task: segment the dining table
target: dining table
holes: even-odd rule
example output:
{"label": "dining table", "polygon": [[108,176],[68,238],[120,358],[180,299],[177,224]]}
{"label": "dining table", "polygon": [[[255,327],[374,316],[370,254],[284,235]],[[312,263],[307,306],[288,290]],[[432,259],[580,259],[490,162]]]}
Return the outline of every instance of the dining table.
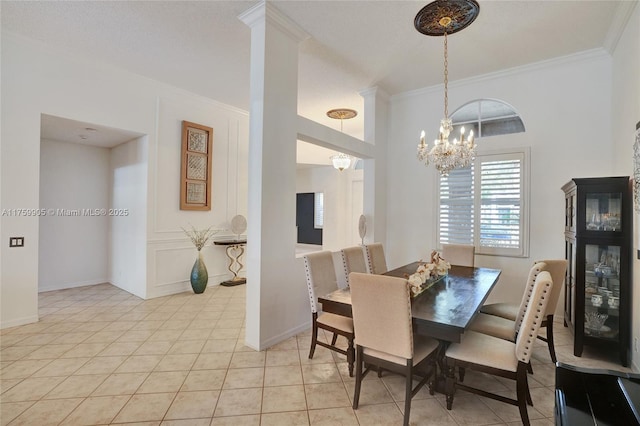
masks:
{"label": "dining table", "polygon": [[[452,265],[445,277],[418,294],[412,297],[411,304],[413,327],[415,333],[437,339],[445,343],[453,343],[460,342],[463,334],[476,316],[500,277],[501,271],[497,269],[478,267],[468,267]],[[328,294],[318,297],[318,302],[322,304],[323,311],[345,316],[352,317],[351,306],[351,297],[349,288],[335,290]],[[384,275],[404,278],[416,272],[417,267],[425,262],[413,262],[401,267],[388,271]]]}

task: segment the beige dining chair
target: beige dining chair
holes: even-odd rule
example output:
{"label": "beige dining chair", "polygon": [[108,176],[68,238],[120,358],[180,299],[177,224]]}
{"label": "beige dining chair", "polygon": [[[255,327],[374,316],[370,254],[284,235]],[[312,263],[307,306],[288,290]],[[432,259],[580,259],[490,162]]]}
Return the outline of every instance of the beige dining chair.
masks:
{"label": "beige dining chair", "polygon": [[442,244],[442,258],[446,261],[453,265],[470,267],[474,267],[475,248],[473,245],[451,244]]}
{"label": "beige dining chair", "polygon": [[346,281],[347,286],[349,286],[349,274],[352,272],[366,273],[367,269],[366,262],[363,249],[361,246],[353,246],[341,250],[341,256],[344,270],[344,274]]}
{"label": "beige dining chair", "polygon": [[[318,295],[326,295],[338,289],[332,254],[330,251],[322,251],[308,254],[304,256],[305,271],[312,317],[312,336],[309,359],[313,358],[316,345],[322,346],[346,356],[349,370],[349,375],[353,377],[353,369],[355,356],[354,343],[354,333],[353,320],[347,317],[331,313],[321,311],[318,301]],[[326,330],[333,334],[331,345],[318,338],[318,329]],[[338,334],[347,338],[348,346],[346,350],[336,346]]]}
{"label": "beige dining chair", "polygon": [[[530,302],[534,285],[538,274],[546,269],[546,264],[537,261],[532,267],[529,272],[526,288],[515,316],[516,319],[512,320],[496,316],[490,315],[480,312],[469,326],[469,330],[485,334],[513,342],[515,342],[521,325],[521,321]],[[464,368],[460,368],[460,381],[464,381]],[[528,365],[528,371],[533,374],[532,365]]]}
{"label": "beige dining chair", "polygon": [[[521,328],[515,343],[485,334],[472,331],[466,331],[460,343],[452,343],[445,352],[444,361],[446,373],[446,393],[447,409],[452,410],[454,395],[456,390],[460,389],[503,402],[518,406],[522,423],[526,426],[530,425],[526,404],[533,405],[528,384],[527,370],[534,347],[535,340],[544,317],[540,313],[545,311],[550,299],[553,284],[550,273],[542,270],[537,276],[531,295],[531,299],[523,316]],[[510,379],[516,381],[516,399],[506,397],[460,383],[455,378],[455,367],[473,370]]]}
{"label": "beige dining chair", "polygon": [[[553,284],[552,290],[541,327],[546,329],[546,336],[538,335],[537,338],[547,343],[551,360],[555,363],[557,359],[555,349],[553,331],[554,315],[561,291],[563,287],[568,263],[565,259],[553,259],[537,261],[530,272],[523,296],[523,302],[531,292],[536,277],[531,275],[537,265],[544,265],[539,269],[550,272]],[[506,338],[506,331],[512,324],[517,332],[523,312],[522,303],[519,307],[515,304],[501,302],[485,305],[480,309],[480,314],[471,326],[478,331],[498,337]],[[514,340],[513,336],[506,340]]]}
{"label": "beige dining chair", "polygon": [[384,274],[388,270],[387,268],[383,245],[382,243],[371,243],[363,246],[367,263],[367,272],[373,274]]}
{"label": "beige dining chair", "polygon": [[[411,399],[435,374],[435,365],[439,344],[437,340],[414,334],[412,328],[412,320],[409,285],[406,279],[373,274],[351,273],[350,280],[351,301],[355,333],[356,353],[356,371],[353,410],[358,408],[363,379],[373,366],[405,376],[405,392],[404,425],[409,425]],[[412,389],[412,379],[414,374],[418,375],[422,370],[424,375],[420,382]],[[434,394],[433,383],[429,383],[430,393]],[[366,368],[363,372],[363,364]]]}

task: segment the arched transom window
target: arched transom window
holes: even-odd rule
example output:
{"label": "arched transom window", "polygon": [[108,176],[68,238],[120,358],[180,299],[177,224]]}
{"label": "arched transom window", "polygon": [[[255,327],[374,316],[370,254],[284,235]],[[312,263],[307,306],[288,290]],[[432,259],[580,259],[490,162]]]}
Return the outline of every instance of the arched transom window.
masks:
{"label": "arched transom window", "polygon": [[500,100],[488,99],[481,99],[469,102],[457,109],[451,116],[454,126],[454,130],[453,134],[459,134],[459,127],[464,126],[467,131],[472,129],[477,138],[524,132],[525,130],[524,124],[518,114],[512,106]]}

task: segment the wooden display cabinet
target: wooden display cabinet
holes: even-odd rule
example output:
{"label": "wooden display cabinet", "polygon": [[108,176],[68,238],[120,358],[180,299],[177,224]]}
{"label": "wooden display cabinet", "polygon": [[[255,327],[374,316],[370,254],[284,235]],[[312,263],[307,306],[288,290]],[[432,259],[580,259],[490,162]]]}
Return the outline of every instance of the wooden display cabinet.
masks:
{"label": "wooden display cabinet", "polygon": [[573,179],[562,187],[565,194],[565,254],[568,264],[565,285],[564,322],[571,330],[574,336],[574,355],[581,357],[584,345],[596,345],[609,347],[618,351],[623,366],[628,366],[630,358],[631,302],[632,210],[631,182],[629,177],[608,177],[604,178],[585,178]]}

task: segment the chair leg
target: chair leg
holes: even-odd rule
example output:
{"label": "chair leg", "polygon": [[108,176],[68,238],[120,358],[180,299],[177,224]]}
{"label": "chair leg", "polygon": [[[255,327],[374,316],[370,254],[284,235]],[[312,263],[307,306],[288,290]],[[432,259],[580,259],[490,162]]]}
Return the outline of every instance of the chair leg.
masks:
{"label": "chair leg", "polygon": [[460,367],[459,370],[459,380],[461,383],[464,382],[464,379],[466,371],[465,368]]}
{"label": "chair leg", "polygon": [[353,338],[349,339],[348,338],[347,359],[349,372],[349,376],[352,377],[354,372],[355,353],[353,341]]}
{"label": "chair leg", "polygon": [[534,374],[533,371],[531,363],[529,362],[527,366],[527,372],[530,374]]}
{"label": "chair leg", "polygon": [[309,355],[309,359],[312,359],[314,354],[317,341],[318,328],[316,320],[317,318],[317,313],[314,313],[312,319],[312,337],[310,350]]}
{"label": "chair leg", "polygon": [[406,371],[405,399],[404,414],[404,419],[403,426],[409,426],[410,413],[412,394],[412,380],[413,376],[412,371],[412,361],[409,359]]}
{"label": "chair leg", "polygon": [[450,366],[445,364],[446,372],[445,390],[446,396],[447,410],[451,410],[452,408],[453,401],[455,389],[455,365]]}
{"label": "chair leg", "polygon": [[429,394],[433,396],[435,393],[435,389],[438,378],[437,374],[438,374],[437,362],[435,360],[431,360],[433,361],[430,361],[430,368],[432,369],[430,373],[431,379],[428,383],[429,390]]}
{"label": "chair leg", "polygon": [[547,318],[547,342],[550,356],[554,364],[557,362],[557,359],[555,351],[553,333],[553,315],[549,315]]}
{"label": "chair leg", "polygon": [[526,374],[525,376],[526,394],[526,400],[528,405],[533,406],[532,398],[531,397],[530,390],[528,382],[528,378]]}
{"label": "chair leg", "polygon": [[356,366],[355,381],[355,385],[353,401],[353,410],[358,408],[362,377],[363,359],[362,361],[363,351],[361,346],[357,346],[356,351],[356,361],[355,359]]}
{"label": "chair leg", "polygon": [[519,367],[517,373],[516,385],[517,389],[517,398],[520,415],[523,426],[530,426],[530,422],[528,417],[527,406],[527,396],[529,392],[527,381],[527,373],[525,369]]}
{"label": "chair leg", "polygon": [[332,339],[331,345],[334,346],[335,346],[335,345],[337,341],[337,337],[338,337],[337,333],[334,333]]}

